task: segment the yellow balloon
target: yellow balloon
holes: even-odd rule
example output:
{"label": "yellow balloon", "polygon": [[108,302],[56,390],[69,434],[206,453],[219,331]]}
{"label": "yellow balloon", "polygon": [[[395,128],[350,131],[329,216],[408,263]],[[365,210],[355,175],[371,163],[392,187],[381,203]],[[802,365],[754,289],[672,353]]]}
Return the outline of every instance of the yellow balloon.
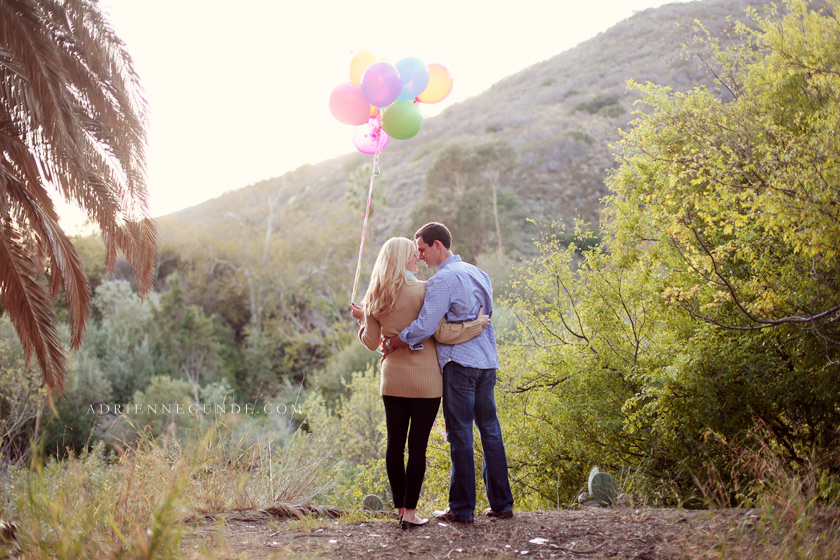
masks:
{"label": "yellow balloon", "polygon": [[440,101],[447,97],[451,91],[453,86],[453,79],[448,69],[444,65],[433,63],[428,65],[429,73],[429,81],[427,86],[421,94],[416,98],[420,101],[426,103],[435,103]]}
{"label": "yellow balloon", "polygon": [[371,52],[367,50],[363,50],[357,52],[352,58],[350,66],[350,80],[357,85],[361,84],[362,76],[369,66],[378,61],[377,57]]}

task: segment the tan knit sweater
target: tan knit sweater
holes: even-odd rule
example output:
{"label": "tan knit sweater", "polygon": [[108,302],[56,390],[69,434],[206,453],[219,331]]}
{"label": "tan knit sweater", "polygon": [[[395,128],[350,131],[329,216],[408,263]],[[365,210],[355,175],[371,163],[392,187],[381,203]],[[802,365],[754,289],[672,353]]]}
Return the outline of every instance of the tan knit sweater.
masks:
{"label": "tan knit sweater", "polygon": [[[461,323],[447,323],[442,320],[434,337],[423,342],[423,349],[413,351],[406,347],[398,348],[384,359],[381,365],[381,377],[380,394],[390,396],[420,398],[433,398],[442,396],[442,377],[437,357],[435,339],[446,344],[456,344],[465,342],[479,335],[483,330],[478,320]],[[426,288],[425,282],[409,278],[399,297],[394,311],[376,318],[366,313],[360,321],[359,337],[363,344],[373,351],[379,347],[382,335],[388,337],[395,336],[417,318],[422,307]]]}

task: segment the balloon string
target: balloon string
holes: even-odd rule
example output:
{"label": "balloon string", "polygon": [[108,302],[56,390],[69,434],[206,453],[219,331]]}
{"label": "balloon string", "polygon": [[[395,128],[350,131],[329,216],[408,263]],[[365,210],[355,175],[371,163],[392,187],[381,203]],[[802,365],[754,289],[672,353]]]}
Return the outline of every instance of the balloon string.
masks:
{"label": "balloon string", "polygon": [[379,174],[380,134],[377,129],[375,132],[375,140],[376,150],[374,154],[368,192],[359,252],[353,288],[352,292],[351,301],[355,301],[360,274],[363,252],[366,236],[371,201],[375,177]]}
{"label": "balloon string", "polygon": [[435,421],[433,423],[434,426],[441,435],[445,438],[448,438],[447,434],[444,429],[441,428],[439,424]]}

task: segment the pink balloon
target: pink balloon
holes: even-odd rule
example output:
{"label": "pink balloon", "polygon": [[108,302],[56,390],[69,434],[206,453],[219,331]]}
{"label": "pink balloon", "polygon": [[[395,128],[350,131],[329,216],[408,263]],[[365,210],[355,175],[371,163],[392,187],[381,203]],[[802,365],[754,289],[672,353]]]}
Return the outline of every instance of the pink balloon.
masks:
{"label": "pink balloon", "polygon": [[398,69],[392,64],[385,62],[377,62],[368,67],[362,77],[361,86],[361,90],[366,100],[372,105],[378,107],[385,107],[396,101],[402,89],[402,79]]}
{"label": "pink balloon", "polygon": [[377,118],[371,118],[368,123],[356,127],[354,131],[353,142],[358,151],[367,154],[373,154],[379,152],[388,144],[390,137],[380,126]]}
{"label": "pink balloon", "polygon": [[354,125],[360,125],[366,123],[370,117],[370,105],[363,94],[359,86],[351,82],[346,82],[334,88],[330,96],[329,105],[331,112],[336,119],[345,124]]}

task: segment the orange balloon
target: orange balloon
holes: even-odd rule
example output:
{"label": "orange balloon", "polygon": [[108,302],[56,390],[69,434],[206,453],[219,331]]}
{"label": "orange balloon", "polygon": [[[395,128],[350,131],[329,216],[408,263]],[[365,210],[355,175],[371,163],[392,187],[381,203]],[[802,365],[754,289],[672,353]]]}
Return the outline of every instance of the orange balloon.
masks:
{"label": "orange balloon", "polygon": [[361,84],[362,76],[369,66],[378,61],[375,55],[371,51],[365,50],[357,52],[352,58],[350,66],[350,80],[357,85]]}
{"label": "orange balloon", "polygon": [[435,63],[428,64],[429,74],[429,81],[427,86],[421,94],[416,98],[420,101],[426,103],[436,103],[446,98],[452,90],[453,84],[453,79],[450,72],[445,66]]}

